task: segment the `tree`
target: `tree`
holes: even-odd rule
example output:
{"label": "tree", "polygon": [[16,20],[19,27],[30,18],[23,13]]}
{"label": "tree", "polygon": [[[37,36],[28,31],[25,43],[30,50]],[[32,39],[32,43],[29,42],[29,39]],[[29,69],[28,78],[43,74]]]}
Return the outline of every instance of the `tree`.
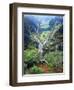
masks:
{"label": "tree", "polygon": [[[38,31],[36,33],[32,33],[30,34],[33,41],[36,41],[38,44],[38,50],[40,54],[40,61],[45,61],[46,63],[48,62],[43,59],[43,49],[44,45],[49,43],[50,45],[51,43],[51,41],[54,37],[55,33],[59,30],[62,25],[60,24],[56,25],[58,26],[55,25],[52,31],[51,29],[51,32],[49,32],[47,37],[45,41],[43,42],[41,42],[39,33],[38,32]],[[40,24],[38,28],[39,31],[40,26]],[[57,49],[57,44],[56,46],[56,51]]]}
{"label": "tree", "polygon": [[[26,44],[25,42],[26,45],[24,46],[28,47],[29,43],[32,42],[37,42],[38,44],[38,51],[40,55],[40,61],[45,61],[43,58],[43,47],[47,44],[48,45],[52,45],[52,40],[54,40],[54,42],[57,43],[57,41],[58,41],[55,36],[56,32],[58,32],[58,31],[62,26],[62,22],[63,22],[61,17],[58,16],[53,19],[50,19],[52,20],[48,23],[51,25],[49,25],[51,30],[49,30],[49,33],[47,35],[46,40],[44,36],[43,34],[43,39],[45,39],[45,40],[41,40],[41,33],[39,32],[40,30],[41,25],[40,27],[41,23],[41,21],[36,21],[36,19],[32,17],[31,18],[27,17],[23,18],[25,19],[24,22],[24,30],[25,28],[24,33],[24,37]],[[56,48],[57,51],[57,44],[56,45],[55,43]]]}

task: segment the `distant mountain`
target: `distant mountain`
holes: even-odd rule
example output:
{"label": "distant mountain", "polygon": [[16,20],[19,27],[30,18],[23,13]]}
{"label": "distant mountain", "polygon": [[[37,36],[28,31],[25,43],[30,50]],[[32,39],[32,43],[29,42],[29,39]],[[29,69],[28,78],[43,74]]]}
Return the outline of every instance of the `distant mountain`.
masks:
{"label": "distant mountain", "polygon": [[63,24],[63,16],[55,16],[55,18],[51,19],[51,21],[49,23],[49,29],[52,30],[52,29],[55,25],[62,24]]}
{"label": "distant mountain", "polygon": [[[46,16],[42,16],[28,15],[24,15],[24,19],[23,17],[24,21],[23,19],[24,23],[24,28],[23,26],[24,30],[24,46],[26,49],[28,45],[31,40],[30,34],[33,32],[36,33],[36,32],[40,32],[41,33],[43,31],[53,30],[51,29],[55,27],[54,26],[58,25],[59,24],[63,24],[63,17],[61,16],[48,16],[50,17]],[[59,31],[63,32],[62,29]]]}

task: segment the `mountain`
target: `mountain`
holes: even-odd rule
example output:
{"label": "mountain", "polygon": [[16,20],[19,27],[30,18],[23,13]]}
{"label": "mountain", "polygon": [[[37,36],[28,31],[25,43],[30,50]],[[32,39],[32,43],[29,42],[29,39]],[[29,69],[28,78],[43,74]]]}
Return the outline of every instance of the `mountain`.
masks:
{"label": "mountain", "polygon": [[49,28],[51,31],[53,27],[59,24],[63,24],[63,16],[55,16],[55,18],[51,19],[51,21],[49,23]]}

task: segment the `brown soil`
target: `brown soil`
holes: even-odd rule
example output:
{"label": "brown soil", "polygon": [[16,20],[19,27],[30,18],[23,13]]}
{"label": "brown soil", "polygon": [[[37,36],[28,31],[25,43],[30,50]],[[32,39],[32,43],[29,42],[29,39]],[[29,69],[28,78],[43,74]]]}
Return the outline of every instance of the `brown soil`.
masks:
{"label": "brown soil", "polygon": [[46,64],[38,64],[38,67],[42,68],[44,73],[48,73],[49,71],[48,65]]}
{"label": "brown soil", "polygon": [[62,73],[63,72],[63,68],[54,68],[54,72],[58,73]]}
{"label": "brown soil", "polygon": [[62,73],[63,72],[63,68],[49,68],[47,64],[38,64],[37,66],[41,68],[42,68],[44,73]]}

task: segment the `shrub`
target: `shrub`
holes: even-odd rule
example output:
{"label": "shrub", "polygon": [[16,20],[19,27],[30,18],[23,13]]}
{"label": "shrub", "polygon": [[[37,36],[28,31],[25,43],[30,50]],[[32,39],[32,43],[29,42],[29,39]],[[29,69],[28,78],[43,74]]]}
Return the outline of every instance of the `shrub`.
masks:
{"label": "shrub", "polygon": [[49,68],[50,67],[62,67],[63,57],[63,52],[62,52],[56,51],[58,52],[52,52],[45,54],[44,58],[45,56],[45,60],[47,60]]}
{"label": "shrub", "polygon": [[27,62],[32,60],[35,61],[39,59],[39,56],[38,49],[34,48],[32,49],[28,49],[24,50],[24,61]]}
{"label": "shrub", "polygon": [[43,72],[42,68],[39,67],[34,65],[31,69],[30,67],[30,73],[34,74],[38,74],[43,73]]}

